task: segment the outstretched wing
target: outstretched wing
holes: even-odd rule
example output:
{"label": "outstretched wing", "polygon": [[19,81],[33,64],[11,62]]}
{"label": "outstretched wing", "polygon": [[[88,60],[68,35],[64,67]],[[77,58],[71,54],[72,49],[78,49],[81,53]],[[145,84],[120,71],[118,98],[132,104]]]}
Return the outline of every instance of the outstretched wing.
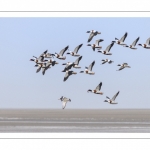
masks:
{"label": "outstretched wing", "polygon": [[82,46],[84,44],[82,44],[78,45],[74,50],[74,53],[78,53],[78,51]]}
{"label": "outstretched wing", "polygon": [[105,64],[106,62],[107,61],[103,61],[102,64]]}
{"label": "outstretched wing", "polygon": [[77,65],[78,65],[80,60],[82,59],[82,56],[78,57],[80,58],[77,58],[75,62],[73,63]]}
{"label": "outstretched wing", "polygon": [[44,75],[46,70],[48,69],[44,68],[46,67],[42,68],[42,74]]}
{"label": "outstretched wing", "polygon": [[63,56],[64,52],[70,47],[68,46],[65,47],[65,48],[60,51],[59,55]]}
{"label": "outstretched wing", "polygon": [[92,69],[95,63],[95,61],[94,61],[89,65],[88,70],[92,71]]}
{"label": "outstretched wing", "polygon": [[132,46],[135,46],[137,43],[139,39],[139,36],[132,44]]}
{"label": "outstretched wing", "polygon": [[112,99],[114,102],[119,93],[119,90],[112,98]]}
{"label": "outstretched wing", "polygon": [[124,40],[125,40],[127,36],[127,31],[124,36],[120,39],[120,42],[124,42]]}
{"label": "outstretched wing", "polygon": [[150,45],[150,38],[149,38],[146,40],[146,44],[149,45]]}
{"label": "outstretched wing", "polygon": [[96,40],[95,45],[99,46],[99,43],[105,40],[102,39],[98,39],[100,40]]}
{"label": "outstretched wing", "polygon": [[110,99],[107,95],[106,98],[110,100]]}
{"label": "outstretched wing", "polygon": [[67,101],[62,101],[62,108],[63,110],[66,106]]}
{"label": "outstretched wing", "polygon": [[93,34],[95,33],[91,33],[88,39],[88,42],[90,42],[95,35]]}
{"label": "outstretched wing", "polygon": [[67,71],[66,73],[63,81],[66,81],[68,79],[69,75],[69,73]]}
{"label": "outstretched wing", "polygon": [[124,69],[124,66],[121,66],[118,70],[118,71]]}
{"label": "outstretched wing", "polygon": [[100,91],[102,84],[102,82],[100,82],[100,83],[96,88],[95,90],[98,91]]}
{"label": "outstretched wing", "polygon": [[115,43],[112,43],[108,46],[107,47],[105,51],[108,52],[109,52],[112,47],[114,44]]}
{"label": "outstretched wing", "polygon": [[36,74],[37,73],[41,70],[41,66],[36,70]]}

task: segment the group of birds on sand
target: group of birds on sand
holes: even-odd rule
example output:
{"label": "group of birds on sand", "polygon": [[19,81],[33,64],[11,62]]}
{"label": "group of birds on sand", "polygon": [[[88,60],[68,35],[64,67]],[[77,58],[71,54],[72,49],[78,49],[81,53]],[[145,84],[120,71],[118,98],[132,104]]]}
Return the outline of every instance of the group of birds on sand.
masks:
{"label": "group of birds on sand", "polygon": [[[47,70],[52,67],[59,63],[54,60],[54,57],[61,60],[65,60],[66,58],[66,56],[64,56],[64,53],[68,50],[69,46],[67,46],[58,53],[55,52],[55,54],[48,53],[48,50],[44,51],[39,57],[32,56],[34,57],[34,59],[30,59],[30,61],[34,61],[36,63],[34,67],[38,67],[36,71],[38,73],[42,68],[42,74],[44,75],[46,71]],[[93,50],[94,52],[96,48],[98,51],[99,52],[105,55],[112,55],[112,53],[110,53],[110,51],[114,44],[115,43],[124,47],[127,47],[131,49],[136,50],[137,48],[135,47],[138,41],[139,41],[139,37],[130,45],[125,44],[124,42],[128,34],[127,35],[127,31],[120,40],[117,38],[115,38],[115,40],[111,42],[111,44],[107,46],[105,50],[101,51],[102,46],[98,45],[105,40],[101,39],[96,40],[95,44],[87,44],[87,46],[91,46]],[[72,68],[76,68],[77,69],[81,68],[79,65],[79,63],[82,58],[83,57],[78,54],[79,49],[81,48],[83,44],[79,44],[74,50],[75,51],[68,51],[66,54],[73,56],[78,57],[74,62],[69,62],[61,64],[66,66],[65,67],[65,68],[61,71],[66,73],[63,81],[66,81],[69,77],[70,76],[74,74],[78,74],[77,73],[70,69]],[[95,63],[95,61],[94,61],[88,66],[90,67],[85,67],[85,69],[84,71],[80,71],[80,73],[84,73],[86,74],[93,75],[96,73],[92,71],[92,69]],[[97,94],[103,95],[103,92],[99,91],[101,90],[102,82],[100,82],[98,86],[93,90],[90,89],[86,92],[91,92]],[[99,32],[94,30],[91,30],[86,32],[91,34],[90,35],[87,42],[90,42],[93,38],[95,36],[102,33]],[[106,102],[107,102],[111,104],[117,104],[117,102],[115,102],[115,100],[119,93],[119,90],[110,100],[110,98],[106,96],[107,100],[103,101]],[[67,101],[71,102],[71,99],[63,96],[58,100],[61,100],[62,102],[62,108],[64,109],[66,106]],[[148,38],[144,44],[139,44],[137,45],[144,47],[142,48],[150,49],[150,38]],[[116,71],[119,71],[125,68],[132,68],[127,64],[129,63],[122,63],[124,64],[119,64],[117,65],[121,67]],[[108,59],[102,59],[102,65],[106,63],[110,63],[109,64],[113,63],[113,61]],[[48,59],[49,57],[49,61]]]}

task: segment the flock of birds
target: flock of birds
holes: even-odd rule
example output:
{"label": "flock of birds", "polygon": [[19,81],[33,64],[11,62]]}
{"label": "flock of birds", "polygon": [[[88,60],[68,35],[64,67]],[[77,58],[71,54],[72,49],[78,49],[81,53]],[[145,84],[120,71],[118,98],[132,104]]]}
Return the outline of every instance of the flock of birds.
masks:
{"label": "flock of birds", "polygon": [[[34,67],[38,67],[36,71],[36,73],[40,72],[41,68],[42,70],[42,74],[44,75],[46,71],[50,68],[55,66],[55,65],[59,63],[55,61],[54,58],[54,57],[58,59],[65,60],[66,58],[66,56],[64,56],[64,53],[68,50],[69,46],[67,46],[58,53],[55,52],[55,54],[48,53],[48,50],[44,51],[39,57],[32,56],[34,57],[34,59],[30,59],[30,61],[34,61],[36,63]],[[96,40],[95,44],[87,44],[87,46],[91,46],[94,52],[96,48],[98,51],[99,52],[105,55],[112,55],[112,53],[110,53],[110,51],[114,44],[115,43],[124,47],[127,47],[133,50],[134,50],[138,49],[135,47],[138,41],[139,41],[139,37],[130,45],[125,44],[124,42],[128,34],[127,35],[127,31],[122,38],[120,40],[116,38],[115,39],[111,44],[107,46],[105,50],[101,50],[102,48],[99,44],[105,40],[101,39]],[[70,76],[74,74],[78,74],[77,73],[70,69],[72,68],[76,68],[77,69],[81,68],[79,65],[79,63],[82,58],[83,57],[78,54],[79,49],[81,48],[83,44],[79,44],[74,50],[75,51],[68,51],[67,54],[73,56],[78,57],[75,62],[69,62],[61,64],[66,66],[65,67],[65,68],[61,71],[66,73],[65,74],[63,81],[65,82],[69,77]],[[84,71],[80,71],[80,73],[84,73],[86,74],[93,75],[96,73],[92,71],[92,69],[95,63],[95,61],[94,61],[88,66],[90,67],[85,67],[85,69]],[[90,89],[86,92],[91,92],[95,94],[98,94],[103,95],[103,92],[99,91],[101,90],[102,82],[100,82],[98,86],[94,89],[92,90]],[[95,36],[102,33],[99,32],[94,30],[91,30],[86,32],[91,34],[90,35],[87,42],[90,42],[93,38]],[[119,93],[119,90],[112,98],[106,97],[108,99],[103,102],[107,102],[111,104],[117,104],[117,102],[115,102],[115,100]],[[66,106],[67,102],[71,102],[71,99],[70,99],[63,96],[58,100],[61,100],[62,102],[62,108],[64,109]],[[142,48],[150,49],[150,38],[148,38],[144,44],[139,44],[137,45],[144,47]],[[119,71],[125,68],[132,68],[127,64],[129,63],[122,63],[117,65],[121,67],[116,71]],[[113,61],[108,59],[102,59],[102,65],[106,63],[110,63],[109,64],[113,63]]]}

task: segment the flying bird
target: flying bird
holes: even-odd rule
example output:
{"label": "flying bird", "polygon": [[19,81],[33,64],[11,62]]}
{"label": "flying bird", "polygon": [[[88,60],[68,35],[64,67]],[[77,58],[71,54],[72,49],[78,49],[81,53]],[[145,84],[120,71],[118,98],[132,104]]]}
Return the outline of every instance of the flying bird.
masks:
{"label": "flying bird", "polygon": [[74,63],[70,62],[66,63],[61,64],[63,65],[66,65],[63,71],[61,72],[66,72],[66,71],[71,69],[73,67]]}
{"label": "flying bird", "polygon": [[112,55],[112,53],[109,53],[110,50],[114,44],[115,43],[111,43],[111,44],[107,46],[107,48],[103,51],[99,50],[98,52],[100,52],[105,55]]}
{"label": "flying bird", "polygon": [[84,74],[94,75],[95,73],[96,72],[92,72],[92,69],[95,63],[95,61],[94,61],[88,66],[90,67],[85,67],[85,70],[84,71],[80,71],[80,73],[86,73]]}
{"label": "flying bird", "polygon": [[77,73],[71,70],[67,70],[63,81],[66,81],[69,77],[69,76],[73,74],[77,74]]}
{"label": "flying bird", "polygon": [[73,56],[80,56],[78,53],[79,49],[81,48],[83,44],[78,45],[76,48],[75,48],[73,52],[71,51],[66,54],[69,54]]}
{"label": "flying bird", "polygon": [[74,63],[73,68],[80,68],[82,67],[78,66],[80,61],[82,58],[82,56],[78,57]]}
{"label": "flying bird", "polygon": [[93,90],[90,89],[86,92],[91,92],[96,94],[100,94],[103,95],[103,92],[100,92],[102,84],[102,82],[100,82],[98,86]]}
{"label": "flying bird", "polygon": [[137,45],[144,47],[142,48],[150,49],[150,38],[147,39],[145,44],[139,44]]}
{"label": "flying bird", "polygon": [[123,37],[119,40],[120,39],[115,38],[115,39],[116,40],[111,42],[115,43],[119,45],[126,45],[124,42],[128,34],[127,32],[126,32]]}
{"label": "flying bird", "polygon": [[101,34],[102,33],[94,30],[90,30],[92,31],[88,31],[86,32],[91,34],[90,35],[88,39],[88,43],[89,42],[94,38],[92,37],[96,36],[97,34]]}
{"label": "flying bird", "polygon": [[101,42],[105,40],[102,39],[98,39],[100,40],[96,40],[95,44],[87,44],[87,46],[91,46],[93,50],[94,52],[96,47],[97,48],[101,49],[103,47],[99,46],[100,41]]}
{"label": "flying bird", "polygon": [[44,58],[45,57],[41,56],[38,58],[34,56],[33,55],[34,59],[30,59],[30,61],[34,61],[36,64],[39,63],[46,62],[48,60],[44,60]]}
{"label": "flying bird", "polygon": [[130,68],[132,67],[128,66],[128,63],[124,63],[122,64],[118,64],[118,66],[122,66],[116,71],[119,71],[125,68]]}
{"label": "flying bird", "polygon": [[107,61],[109,64],[113,63],[113,61],[108,59],[106,59],[104,60],[103,58],[102,63],[103,64],[105,64]]}
{"label": "flying bird", "polygon": [[67,102],[71,102],[71,99],[67,98],[63,96],[59,99],[57,100],[61,100],[62,104],[62,108],[63,110],[66,106]]}
{"label": "flying bird", "polygon": [[132,44],[128,46],[129,45],[125,45],[125,47],[129,47],[131,49],[136,50],[138,48],[135,48],[136,45],[139,39],[139,36]]}
{"label": "flying bird", "polygon": [[106,100],[103,102],[107,102],[111,104],[117,104],[119,103],[115,102],[115,100],[119,93],[119,90],[112,98],[111,100],[110,98],[106,96],[107,100]]}
{"label": "flying bird", "polygon": [[65,51],[70,47],[68,46],[65,47],[65,48],[61,50],[59,54],[55,52],[55,57],[59,59],[65,60],[66,58],[67,57],[62,55],[66,52]]}

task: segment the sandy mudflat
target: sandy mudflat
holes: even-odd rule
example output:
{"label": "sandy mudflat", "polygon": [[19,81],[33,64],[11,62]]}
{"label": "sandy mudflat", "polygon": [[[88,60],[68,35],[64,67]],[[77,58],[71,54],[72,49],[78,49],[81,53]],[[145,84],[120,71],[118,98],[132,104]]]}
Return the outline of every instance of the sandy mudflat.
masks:
{"label": "sandy mudflat", "polygon": [[89,109],[69,109],[61,110],[55,109],[20,109],[12,110],[8,109],[2,110],[0,110],[0,133],[5,132],[9,133],[14,132],[29,132],[27,133],[36,132],[46,132],[50,133],[61,132],[67,133],[68,132],[72,132],[95,133],[93,132],[102,133],[119,133],[117,132],[126,133],[150,133],[150,110],[148,109],[133,109],[135,110],[129,109],[123,109],[113,110],[107,109],[109,110],[103,109],[100,110],[96,109],[95,110]]}

